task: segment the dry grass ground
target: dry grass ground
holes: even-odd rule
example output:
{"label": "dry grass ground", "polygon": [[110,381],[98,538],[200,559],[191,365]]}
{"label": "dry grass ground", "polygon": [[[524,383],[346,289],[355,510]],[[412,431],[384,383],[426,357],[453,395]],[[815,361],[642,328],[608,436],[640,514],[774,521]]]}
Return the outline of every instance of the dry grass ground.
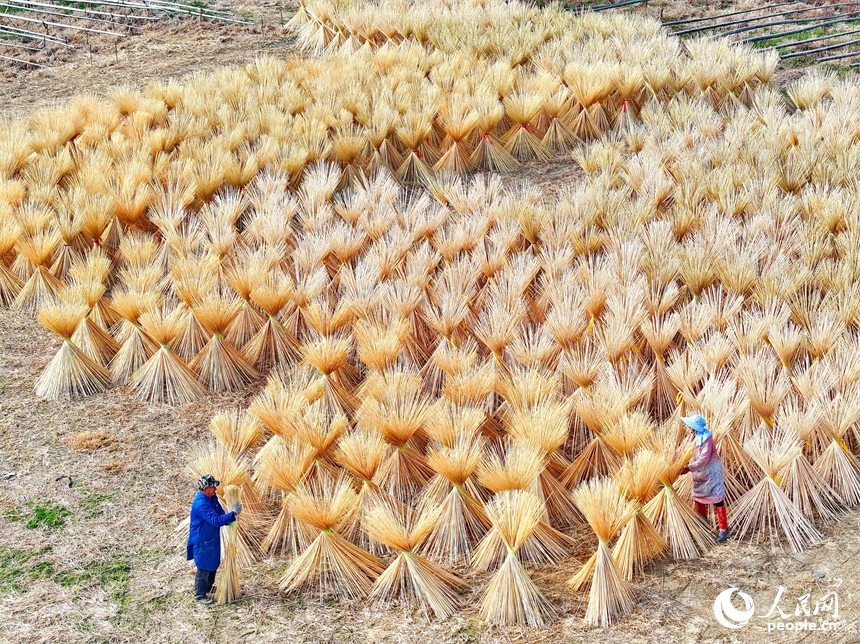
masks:
{"label": "dry grass ground", "polygon": [[[192,601],[193,567],[184,559],[184,540],[173,532],[186,514],[195,489],[181,476],[189,449],[205,437],[209,420],[218,409],[246,404],[260,386],[236,396],[216,396],[182,408],[150,407],[136,402],[123,387],[71,405],[42,401],[32,392],[35,379],[54,354],[59,342],[32,319],[0,309],[0,547],[0,643],[169,642],[336,642],[340,643],[595,642],[857,642],[858,633],[767,633],[761,614],[767,612],[780,585],[787,588],[780,608],[793,613],[797,597],[810,592],[812,601],[833,589],[839,593],[841,620],[853,625],[860,609],[860,511],[850,512],[840,524],[825,528],[826,543],[799,556],[733,544],[717,547],[704,559],[690,563],[656,563],[638,583],[636,612],[611,629],[586,629],[581,621],[588,597],[570,592],[564,584],[591,550],[587,542],[560,566],[539,570],[532,576],[562,613],[551,629],[541,632],[492,628],[478,622],[476,607],[485,580],[471,573],[472,594],[463,598],[464,610],[449,620],[428,624],[417,614],[377,610],[361,602],[340,602],[308,596],[284,596],[276,587],[284,562],[265,561],[243,575],[244,599],[226,607],[204,608]],[[0,113],[12,118],[82,91],[102,92],[117,84],[145,85],[148,81],[248,61],[258,54],[287,55],[292,49],[280,30],[280,10],[277,4],[233,5],[234,10],[255,16],[255,26],[239,27],[186,20],[161,23],[115,47],[105,42],[88,52],[57,60],[49,69],[27,72],[7,66],[0,76]],[[712,615],[712,601],[724,588],[739,587],[756,599],[756,616],[748,627],[734,631],[719,626]],[[548,164],[531,164],[509,182],[525,176],[552,193],[579,175],[570,159],[557,159]]]}

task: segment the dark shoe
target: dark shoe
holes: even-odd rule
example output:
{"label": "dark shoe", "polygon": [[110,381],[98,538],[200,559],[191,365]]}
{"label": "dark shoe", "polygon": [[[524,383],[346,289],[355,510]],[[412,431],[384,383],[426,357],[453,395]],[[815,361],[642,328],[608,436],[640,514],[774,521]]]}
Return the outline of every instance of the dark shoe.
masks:
{"label": "dark shoe", "polygon": [[731,533],[730,529],[726,528],[727,529],[721,529],[718,534],[716,540],[717,543],[722,543],[726,541],[729,537]]}
{"label": "dark shoe", "polygon": [[206,605],[210,605],[215,603],[215,601],[212,597],[206,596],[207,597],[199,598],[195,598],[197,602]]}

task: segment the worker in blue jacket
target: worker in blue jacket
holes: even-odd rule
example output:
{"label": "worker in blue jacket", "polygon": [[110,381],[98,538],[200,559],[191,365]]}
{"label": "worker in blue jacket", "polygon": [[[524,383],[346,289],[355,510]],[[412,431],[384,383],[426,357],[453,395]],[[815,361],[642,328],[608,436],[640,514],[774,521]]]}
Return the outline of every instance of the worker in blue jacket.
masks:
{"label": "worker in blue jacket", "polygon": [[221,559],[220,544],[220,528],[235,521],[242,509],[241,503],[237,502],[230,513],[225,513],[216,496],[216,489],[221,483],[208,474],[198,479],[198,492],[192,504],[190,515],[190,528],[187,546],[187,560],[193,559],[197,568],[195,580],[195,599],[202,604],[212,604],[215,600],[207,595],[212,589]]}

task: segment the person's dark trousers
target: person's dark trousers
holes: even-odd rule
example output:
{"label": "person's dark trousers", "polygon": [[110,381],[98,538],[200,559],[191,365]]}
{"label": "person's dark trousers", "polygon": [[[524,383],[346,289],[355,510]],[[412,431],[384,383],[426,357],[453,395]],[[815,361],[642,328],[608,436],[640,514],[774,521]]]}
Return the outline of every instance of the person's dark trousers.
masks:
{"label": "person's dark trousers", "polygon": [[214,584],[216,577],[216,571],[209,571],[197,568],[195,579],[195,599],[204,599]]}

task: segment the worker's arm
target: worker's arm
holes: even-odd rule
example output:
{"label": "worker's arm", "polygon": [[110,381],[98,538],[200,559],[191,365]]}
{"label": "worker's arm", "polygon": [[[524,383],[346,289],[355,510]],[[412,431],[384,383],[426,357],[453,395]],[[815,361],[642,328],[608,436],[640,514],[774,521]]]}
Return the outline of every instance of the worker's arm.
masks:
{"label": "worker's arm", "polygon": [[715,446],[712,440],[706,440],[698,451],[698,455],[694,454],[687,466],[688,471],[696,471],[701,469],[711,460]]}
{"label": "worker's arm", "polygon": [[209,504],[204,504],[198,507],[198,511],[201,518],[212,525],[219,528],[225,525],[228,525],[236,520],[234,512],[219,515]]}

